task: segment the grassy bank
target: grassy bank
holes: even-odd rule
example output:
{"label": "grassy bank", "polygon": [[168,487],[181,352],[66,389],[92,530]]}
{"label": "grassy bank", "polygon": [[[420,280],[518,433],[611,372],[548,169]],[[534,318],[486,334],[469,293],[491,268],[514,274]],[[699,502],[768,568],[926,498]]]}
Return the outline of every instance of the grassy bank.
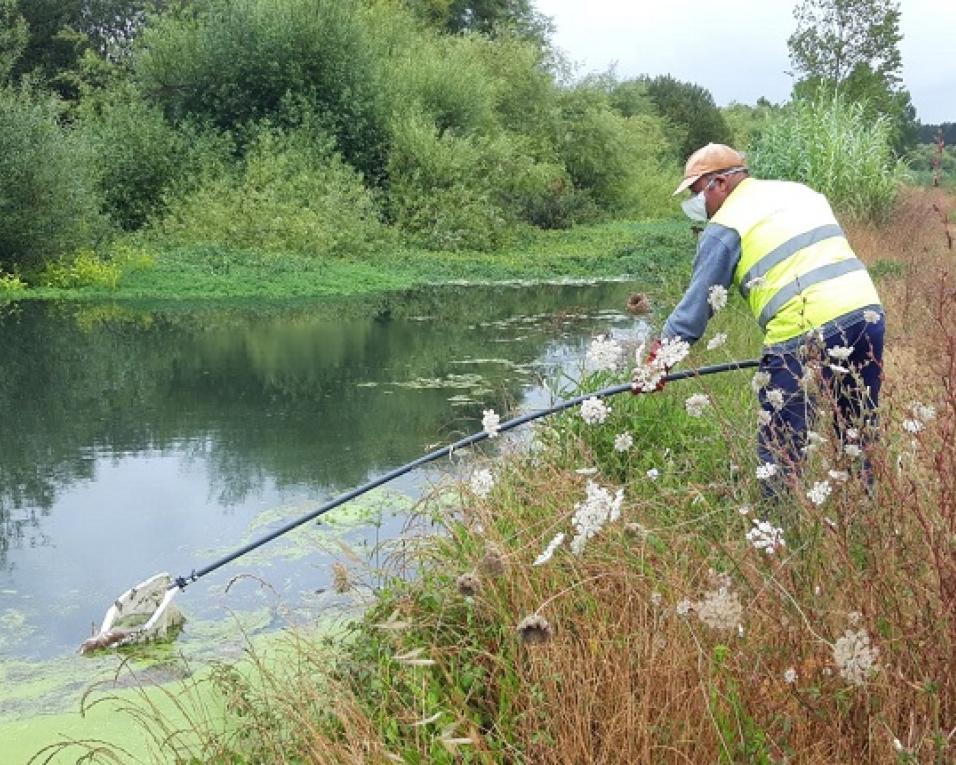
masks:
{"label": "grassy bank", "polygon": [[657,283],[689,261],[694,244],[686,221],[619,222],[576,227],[566,231],[536,231],[497,252],[444,252],[419,249],[385,247],[362,259],[309,257],[295,254],[268,254],[202,246],[162,249],[147,242],[128,241],[116,247],[118,268],[80,286],[60,288],[43,287],[1,292],[2,297],[85,300],[178,300],[248,298],[284,298],[358,296],[452,282],[490,282],[512,280],[591,279],[630,276]]}
{"label": "grassy bank", "polygon": [[[850,227],[849,235],[861,257],[877,268],[889,322],[880,440],[868,450],[877,481],[872,493],[853,477],[861,456],[836,441],[824,421],[817,428],[823,437],[788,500],[771,506],[762,502],[752,449],[757,407],[745,372],[675,384],[652,396],[618,396],[604,424],[587,426],[577,411],[549,421],[537,431],[537,448],[509,450],[485,467],[494,479],[492,489],[452,483],[421,504],[422,522],[439,523],[444,533],[400,540],[387,549],[394,578],[330,660],[324,648],[303,643],[296,661],[217,689],[228,702],[226,725],[190,721],[201,735],[191,745],[165,750],[169,760],[213,762],[415,763],[748,762],[950,762],[956,714],[954,580],[956,576],[956,416],[953,257],[932,204],[954,209],[953,199],[920,192],[904,196],[889,225]],[[727,342],[712,350],[701,344],[683,366],[753,355],[760,341],[742,305],[734,301],[714,319],[705,341],[726,332]],[[612,515],[576,556],[563,542],[548,561],[535,565],[557,533],[576,534],[571,517],[589,501]],[[355,563],[343,558],[342,589],[366,575]],[[696,418],[685,401],[694,393],[709,397]],[[154,712],[139,717],[149,730],[162,730],[162,715]],[[411,566],[421,573],[411,582],[397,575]],[[634,440],[625,451],[614,447],[622,433]],[[588,379],[588,388],[609,381],[606,373]],[[830,493],[822,498],[812,489],[824,481]]]}

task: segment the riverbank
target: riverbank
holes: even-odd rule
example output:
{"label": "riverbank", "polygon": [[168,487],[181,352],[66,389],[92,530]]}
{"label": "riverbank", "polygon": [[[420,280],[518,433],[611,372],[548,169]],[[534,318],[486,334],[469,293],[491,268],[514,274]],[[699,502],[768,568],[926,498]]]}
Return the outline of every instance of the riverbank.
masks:
{"label": "riverbank", "polygon": [[[792,499],[780,507],[762,504],[752,447],[756,414],[749,373],[671,385],[652,397],[617,396],[605,422],[589,426],[574,412],[539,430],[538,448],[488,462],[491,480],[449,488],[421,506],[422,518],[444,532],[394,551],[390,574],[414,565],[422,576],[411,583],[396,575],[364,618],[354,623],[350,647],[333,657],[307,644],[285,670],[215,689],[227,703],[225,721],[201,721],[189,755],[199,761],[396,762],[719,762],[883,762],[948,761],[952,754],[947,736],[956,719],[956,690],[950,672],[956,639],[948,584],[956,567],[948,537],[956,531],[954,337],[953,257],[927,194],[905,200],[888,226],[848,226],[854,247],[875,273],[890,316],[881,442],[870,451],[878,486],[872,494],[850,477],[860,456],[825,435]],[[752,356],[760,340],[743,305],[733,296],[684,367]],[[574,511],[590,501],[621,511],[574,556],[565,543],[538,565],[558,533],[574,535]],[[343,587],[369,573],[346,559]],[[142,718],[157,733],[167,722],[151,711]],[[592,390],[611,378],[597,374],[584,383]]]}
{"label": "riverbank", "polygon": [[[956,641],[950,584],[956,564],[949,538],[956,532],[956,416],[953,257],[926,195],[904,199],[890,225],[848,228],[856,250],[876,270],[889,321],[880,439],[867,450],[877,481],[871,493],[854,476],[862,452],[832,439],[824,422],[804,475],[785,502],[763,503],[752,448],[756,414],[749,373],[673,384],[654,396],[616,398],[604,421],[588,425],[578,412],[559,417],[538,432],[538,448],[490,461],[483,479],[450,489],[422,506],[422,515],[445,532],[401,549],[392,571],[414,564],[422,575],[412,582],[396,576],[354,630],[356,639],[332,662],[319,669],[305,646],[297,671],[241,684],[232,713],[248,734],[239,742],[224,729],[205,727],[195,758],[324,763],[470,762],[911,762],[951,760],[956,691],[951,671]],[[743,305],[731,299],[685,366],[754,354],[756,337]],[[605,519],[573,554],[558,535],[582,533],[571,517],[587,506]],[[594,375],[587,388],[609,381],[608,375]],[[346,583],[363,572],[350,564]]]}
{"label": "riverbank", "polygon": [[216,246],[170,247],[133,239],[116,244],[112,250],[119,268],[114,285],[91,283],[69,288],[36,287],[5,293],[8,298],[78,300],[195,300],[351,297],[412,289],[433,284],[618,278],[638,275],[642,281],[659,282],[690,262],[694,241],[686,221],[669,220],[646,222],[619,222],[579,226],[564,231],[534,231],[505,249],[493,252],[446,252],[388,246],[362,259],[309,257],[295,254],[269,254],[230,250]]}

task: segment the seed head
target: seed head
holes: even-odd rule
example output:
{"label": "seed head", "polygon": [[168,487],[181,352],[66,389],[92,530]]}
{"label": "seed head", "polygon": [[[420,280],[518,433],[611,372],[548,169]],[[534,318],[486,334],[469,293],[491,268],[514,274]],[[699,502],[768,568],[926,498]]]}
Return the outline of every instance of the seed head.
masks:
{"label": "seed head", "polygon": [[529,645],[534,644],[544,644],[550,641],[553,637],[553,629],[549,622],[542,616],[538,614],[532,614],[522,619],[517,626],[517,631],[522,642]]}
{"label": "seed head", "polygon": [[459,576],[456,581],[458,592],[465,597],[473,597],[479,593],[481,587],[479,578],[474,573],[466,573]]}
{"label": "seed head", "polygon": [[480,565],[481,570],[488,575],[494,577],[502,575],[505,569],[505,561],[500,548],[494,545],[489,545],[486,549]]}

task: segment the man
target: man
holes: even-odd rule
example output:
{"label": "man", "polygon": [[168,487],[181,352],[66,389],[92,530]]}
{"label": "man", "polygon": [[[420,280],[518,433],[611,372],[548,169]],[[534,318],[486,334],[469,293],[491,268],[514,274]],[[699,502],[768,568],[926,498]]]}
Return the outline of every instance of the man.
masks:
{"label": "man", "polygon": [[[806,392],[808,364],[815,358],[833,401],[838,438],[845,444],[865,441],[879,400],[885,320],[878,294],[863,263],[854,255],[825,197],[800,183],[750,179],[744,156],[726,145],[708,144],[688,158],[683,178],[674,195],[688,190],[692,196],[681,204],[688,218],[706,224],[700,235],[690,285],[663,327],[662,338],[680,338],[691,344],[703,335],[707,322],[733,283],[740,291],[765,335],[760,371],[754,378],[762,408],[758,447],[763,476],[787,474],[805,449],[813,402]],[[845,452],[859,460],[860,452],[850,446]]]}

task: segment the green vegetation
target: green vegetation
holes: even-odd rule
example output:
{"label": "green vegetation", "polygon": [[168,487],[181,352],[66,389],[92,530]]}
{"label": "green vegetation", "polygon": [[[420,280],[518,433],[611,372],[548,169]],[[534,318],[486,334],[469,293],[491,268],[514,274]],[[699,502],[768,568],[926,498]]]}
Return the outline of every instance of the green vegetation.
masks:
{"label": "green vegetation", "polygon": [[0,89],[0,175],[5,180],[0,200],[0,270],[30,269],[40,267],[48,260],[95,242],[105,231],[106,222],[98,208],[92,180],[91,157],[87,147],[58,122],[59,113],[58,104],[53,97]]}
{"label": "green vegetation", "polygon": [[[0,136],[5,174],[22,180],[3,196],[0,269],[36,289],[54,286],[98,294],[108,283],[136,290],[151,277],[126,265],[114,279],[115,252],[136,250],[164,276],[183,264],[189,274],[241,273],[267,284],[301,275],[322,294],[338,291],[308,274],[360,274],[356,284],[409,284],[420,279],[393,276],[444,260],[435,279],[547,273],[549,268],[515,266],[518,252],[536,248],[543,230],[672,215],[671,188],[690,128],[702,121],[687,105],[703,105],[718,125],[720,116],[707,92],[690,84],[650,79],[645,98],[607,81],[564,82],[563,65],[546,46],[546,26],[526,2],[462,3],[271,0],[202,3],[107,0],[91,4],[4,1],[0,96],[5,106]],[[251,294],[250,285],[231,284],[218,294]],[[90,251],[106,263],[100,273],[88,268]],[[695,141],[725,138],[705,126]],[[207,295],[206,285],[182,293]],[[79,273],[93,277],[84,288]]]}
{"label": "green vegetation", "polygon": [[757,177],[792,180],[805,183],[826,195],[834,207],[845,215],[862,220],[884,219],[891,210],[901,179],[901,167],[891,152],[889,122],[882,118],[870,119],[861,104],[845,102],[841,97],[822,94],[811,100],[796,100],[771,119],[752,144],[749,155],[751,169]]}
{"label": "green vegetation", "polygon": [[901,85],[902,59],[899,46],[901,40],[899,0],[802,0],[793,11],[798,27],[788,40],[791,62],[799,78],[794,88],[794,96],[802,98],[814,97],[821,92],[839,96],[862,106],[868,118],[883,117],[887,120],[893,148],[899,155],[911,148],[917,140],[918,127],[909,92]]}
{"label": "green vegetation", "polygon": [[[384,247],[361,257],[315,257],[309,253],[273,253],[214,245],[164,245],[162,250],[149,243],[117,244],[107,251],[102,268],[109,269],[118,263],[122,275],[114,289],[93,278],[83,286],[74,282],[68,290],[63,282],[49,279],[49,271],[37,275],[35,285],[25,291],[17,281],[17,297],[85,299],[151,299],[281,298],[370,294],[452,282],[489,282],[507,280],[599,279],[630,275],[650,284],[673,280],[691,257],[693,241],[687,224],[677,220],[642,224],[622,222],[589,225],[562,231],[534,232],[495,252],[463,251],[437,251],[399,246]],[[58,268],[77,272],[88,266],[66,258]]]}

